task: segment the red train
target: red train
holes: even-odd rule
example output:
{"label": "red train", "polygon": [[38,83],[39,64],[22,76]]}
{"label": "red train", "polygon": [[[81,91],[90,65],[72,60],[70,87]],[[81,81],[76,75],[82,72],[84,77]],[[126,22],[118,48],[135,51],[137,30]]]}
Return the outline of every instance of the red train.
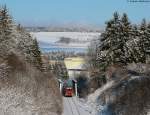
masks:
{"label": "red train", "polygon": [[63,95],[67,97],[72,97],[74,94],[74,90],[75,92],[74,88],[75,90],[74,84],[72,80],[68,80],[64,81],[63,85],[63,89],[62,92],[63,90]]}

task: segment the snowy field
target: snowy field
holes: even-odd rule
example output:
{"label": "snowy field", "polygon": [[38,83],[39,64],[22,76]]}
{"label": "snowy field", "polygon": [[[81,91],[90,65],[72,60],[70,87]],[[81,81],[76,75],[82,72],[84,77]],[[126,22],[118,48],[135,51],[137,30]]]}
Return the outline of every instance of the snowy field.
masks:
{"label": "snowy field", "polygon": [[[85,51],[82,49],[87,49],[88,45],[89,47],[90,42],[99,38],[100,34],[101,33],[91,33],[83,32],[85,33],[81,32],[31,32],[31,35],[35,37],[36,37],[39,42],[41,50],[42,49],[44,49],[49,50],[47,49],[54,50],[64,49],[63,50],[71,49],[71,51],[76,50],[78,50],[78,52],[81,48],[81,51]],[[62,37],[69,38],[70,38],[75,41],[78,41],[76,42],[71,42],[67,44],[63,43],[58,43],[58,42]]]}

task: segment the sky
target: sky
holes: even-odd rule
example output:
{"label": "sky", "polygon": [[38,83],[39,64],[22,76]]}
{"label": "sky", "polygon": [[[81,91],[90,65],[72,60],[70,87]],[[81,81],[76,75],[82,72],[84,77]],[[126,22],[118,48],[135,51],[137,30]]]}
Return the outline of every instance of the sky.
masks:
{"label": "sky", "polygon": [[0,0],[0,5],[2,5],[6,4],[8,8],[10,13],[13,17],[16,22],[26,26],[47,26],[51,25],[72,24],[85,24],[90,25],[104,26],[106,21],[108,21],[112,16],[115,11],[119,12],[120,14],[124,13],[124,12],[128,14],[130,20],[134,23],[140,23],[140,21],[144,18],[146,18],[149,22],[150,20],[150,12],[149,14],[150,8],[150,2],[140,3],[135,3],[127,2],[127,0]]}

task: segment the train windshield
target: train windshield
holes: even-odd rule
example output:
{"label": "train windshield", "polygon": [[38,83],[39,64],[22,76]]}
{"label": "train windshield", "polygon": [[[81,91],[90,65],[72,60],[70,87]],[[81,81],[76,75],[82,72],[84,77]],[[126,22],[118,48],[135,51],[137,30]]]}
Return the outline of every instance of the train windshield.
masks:
{"label": "train windshield", "polygon": [[64,87],[73,87],[73,83],[72,80],[68,80],[64,82]]}

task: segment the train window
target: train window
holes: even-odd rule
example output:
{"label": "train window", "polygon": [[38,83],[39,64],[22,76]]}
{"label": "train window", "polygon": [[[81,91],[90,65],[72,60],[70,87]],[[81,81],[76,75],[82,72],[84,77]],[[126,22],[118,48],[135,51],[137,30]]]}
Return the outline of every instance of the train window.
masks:
{"label": "train window", "polygon": [[73,83],[72,80],[68,80],[64,82],[64,87],[73,87]]}

